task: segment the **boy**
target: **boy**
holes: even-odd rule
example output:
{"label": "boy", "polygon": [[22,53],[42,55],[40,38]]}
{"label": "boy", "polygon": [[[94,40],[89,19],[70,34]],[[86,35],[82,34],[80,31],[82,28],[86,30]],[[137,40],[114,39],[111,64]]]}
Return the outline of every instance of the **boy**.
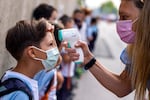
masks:
{"label": "boy", "polygon": [[[46,21],[46,20],[43,19],[38,22],[35,23],[33,20],[33,22],[21,21],[17,23],[14,27],[9,30],[6,39],[6,47],[7,49],[10,53],[17,61],[17,65],[13,69],[6,71],[6,72],[3,76],[1,81],[3,82],[9,79],[10,78],[16,78],[22,81],[27,87],[25,88],[29,88],[31,92],[33,97],[31,98],[34,100],[39,100],[38,82],[32,78],[40,71],[44,69],[47,71],[52,69],[53,67],[58,65],[61,61],[61,58],[59,54],[53,34],[53,26]],[[18,90],[17,92],[17,90],[13,92],[8,94],[1,97],[0,98],[0,99],[5,100],[29,100],[29,99],[28,95],[24,92]]]}

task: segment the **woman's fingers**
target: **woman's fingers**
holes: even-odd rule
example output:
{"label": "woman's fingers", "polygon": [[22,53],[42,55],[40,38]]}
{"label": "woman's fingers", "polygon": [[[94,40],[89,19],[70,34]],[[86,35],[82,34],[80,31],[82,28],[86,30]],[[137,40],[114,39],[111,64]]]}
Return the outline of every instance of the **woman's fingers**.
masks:
{"label": "woman's fingers", "polygon": [[84,52],[87,52],[88,50],[88,46],[86,42],[82,41],[78,41],[76,45],[74,46],[79,47],[81,47]]}
{"label": "woman's fingers", "polygon": [[76,54],[76,50],[72,48],[67,48],[65,49],[68,53],[68,54],[70,57],[72,61],[78,60],[80,55],[77,53]]}

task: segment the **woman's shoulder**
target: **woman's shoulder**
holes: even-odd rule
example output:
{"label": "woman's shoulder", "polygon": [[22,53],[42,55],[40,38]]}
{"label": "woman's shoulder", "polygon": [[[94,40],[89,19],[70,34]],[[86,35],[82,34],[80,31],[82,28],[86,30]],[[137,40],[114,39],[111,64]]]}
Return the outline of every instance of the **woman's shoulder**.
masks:
{"label": "woman's shoulder", "polygon": [[120,56],[120,60],[125,64],[131,64],[131,61],[128,55],[126,47],[125,50],[124,48]]}

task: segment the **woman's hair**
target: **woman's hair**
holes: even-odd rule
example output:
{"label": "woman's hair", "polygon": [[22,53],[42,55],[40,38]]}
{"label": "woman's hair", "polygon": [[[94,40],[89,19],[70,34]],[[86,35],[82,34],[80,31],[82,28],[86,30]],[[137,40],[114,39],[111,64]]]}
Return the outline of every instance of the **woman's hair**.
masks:
{"label": "woman's hair", "polygon": [[[143,7],[144,3],[143,4],[142,0],[125,0],[126,1],[133,2],[135,6],[136,7],[141,11]],[[127,46],[127,51],[130,58],[132,58],[132,56],[134,45],[131,44]],[[122,0],[122,1],[123,1],[123,0]]]}
{"label": "woman's hair", "polygon": [[[130,1],[134,3],[135,7],[136,7],[141,11],[143,7],[144,3],[140,0],[128,0],[126,1]],[[132,57],[133,47],[135,45],[128,45],[127,49],[129,57]]]}
{"label": "woman's hair", "polygon": [[7,49],[13,57],[17,60],[19,60],[21,57],[25,48],[29,46],[33,46],[32,45],[39,47],[39,45],[42,40],[46,35],[47,28],[46,24],[47,26],[46,20],[43,19],[37,22],[34,21],[30,22],[24,20],[17,22],[15,26],[8,30],[8,32],[6,38],[6,47]]}
{"label": "woman's hair", "polygon": [[[137,22],[136,29],[136,34],[134,46],[133,53],[133,69],[131,75],[132,76],[131,78],[133,82],[134,88],[135,86],[136,92],[135,99],[140,100],[144,100],[144,96],[145,97],[148,80],[150,79],[150,27],[150,1],[148,0],[144,0],[144,6]],[[149,100],[150,100],[150,92],[149,94]],[[134,0],[136,1],[138,0]]]}
{"label": "woman's hair", "polygon": [[134,3],[137,8],[142,9],[144,4],[142,0],[134,0]]}
{"label": "woman's hair", "polygon": [[36,18],[34,19],[38,20],[42,18],[44,18],[48,20],[51,16],[54,11],[56,11],[56,10],[53,6],[46,4],[40,4],[39,6],[34,9],[32,14],[32,18]]}

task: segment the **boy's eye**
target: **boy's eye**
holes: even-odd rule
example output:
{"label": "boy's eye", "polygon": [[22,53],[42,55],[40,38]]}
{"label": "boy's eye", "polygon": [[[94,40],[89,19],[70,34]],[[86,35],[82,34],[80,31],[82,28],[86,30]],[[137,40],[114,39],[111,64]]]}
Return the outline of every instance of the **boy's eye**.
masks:
{"label": "boy's eye", "polygon": [[50,43],[49,46],[53,46],[53,43]]}

